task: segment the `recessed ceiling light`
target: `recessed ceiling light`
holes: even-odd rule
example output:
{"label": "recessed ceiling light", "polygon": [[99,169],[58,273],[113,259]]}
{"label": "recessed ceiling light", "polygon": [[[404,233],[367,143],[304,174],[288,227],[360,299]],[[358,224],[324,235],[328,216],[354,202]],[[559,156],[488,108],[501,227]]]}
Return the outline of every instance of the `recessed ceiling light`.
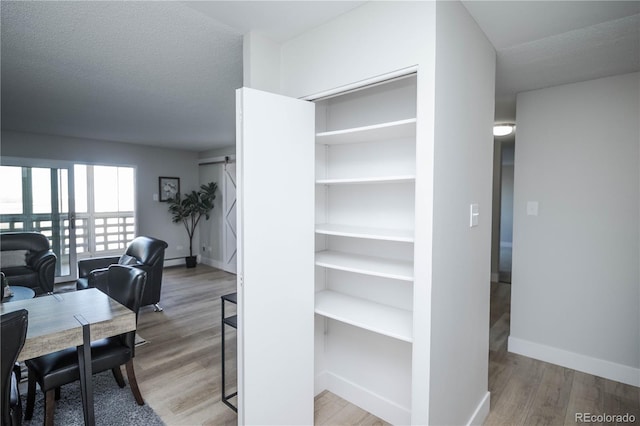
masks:
{"label": "recessed ceiling light", "polygon": [[513,133],[515,129],[515,125],[514,124],[510,124],[502,123],[503,124],[498,124],[494,125],[493,131],[493,135],[498,137],[505,136],[509,135]]}

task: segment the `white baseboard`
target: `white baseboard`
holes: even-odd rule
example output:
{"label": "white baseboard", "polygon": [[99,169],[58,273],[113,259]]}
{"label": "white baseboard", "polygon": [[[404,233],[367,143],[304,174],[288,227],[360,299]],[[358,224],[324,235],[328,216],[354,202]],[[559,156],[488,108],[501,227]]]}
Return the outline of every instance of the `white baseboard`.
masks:
{"label": "white baseboard", "polygon": [[481,402],[480,402],[475,411],[467,423],[468,426],[482,425],[486,419],[490,411],[490,392],[487,391]]}
{"label": "white baseboard", "polygon": [[[198,255],[197,258],[199,263],[214,267],[219,269],[223,269],[223,263],[218,260]],[[164,267],[180,266],[184,266],[186,261],[184,257],[180,257],[182,258],[165,259],[164,263]]]}
{"label": "white baseboard", "polygon": [[185,264],[185,259],[183,258],[176,258],[172,259],[165,259],[162,267],[184,266]]}
{"label": "white baseboard", "polygon": [[200,263],[219,269],[223,269],[223,262],[212,258],[202,256],[200,260]]}
{"label": "white baseboard", "polygon": [[636,368],[580,354],[509,336],[508,341],[508,351],[543,361],[553,363],[561,366],[637,387],[640,387],[640,368]]}
{"label": "white baseboard", "polygon": [[[400,405],[368,390],[344,378],[329,372],[325,372],[316,376],[316,383],[324,383],[327,390],[380,418],[392,424],[411,424],[411,411],[407,408]],[[323,389],[316,386],[316,394],[320,393]]]}

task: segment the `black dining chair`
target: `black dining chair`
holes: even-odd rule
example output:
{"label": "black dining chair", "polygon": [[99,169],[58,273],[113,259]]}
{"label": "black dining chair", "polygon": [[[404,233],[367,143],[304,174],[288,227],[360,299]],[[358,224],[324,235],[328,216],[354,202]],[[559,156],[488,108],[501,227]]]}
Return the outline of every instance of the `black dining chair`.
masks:
{"label": "black dining chair", "polygon": [[20,370],[16,366],[17,358],[25,343],[28,325],[28,312],[24,309],[4,314],[0,317],[1,353],[0,363],[1,365],[1,378],[2,392],[1,396],[2,402],[1,422],[2,426],[14,426],[21,425],[22,415],[22,408],[18,384],[20,379],[19,374]]}
{"label": "black dining chair", "polygon": [[[74,347],[26,361],[28,369],[28,385],[27,402],[25,412],[25,419],[30,420],[33,414],[37,381],[45,396],[45,425],[53,425],[54,410],[56,393],[61,386],[78,381],[80,376],[77,351]],[[111,369],[117,383],[122,388],[125,384],[120,367],[125,364],[130,387],[138,405],[144,405],[144,401],[139,389],[135,375],[133,360],[135,353],[135,330],[124,334],[92,342],[91,347],[92,371],[95,374]],[[140,269],[121,265],[113,265],[108,268],[107,284],[106,289],[101,289],[110,297],[135,312],[137,324],[138,313],[142,302],[142,296],[147,276],[146,272]]]}

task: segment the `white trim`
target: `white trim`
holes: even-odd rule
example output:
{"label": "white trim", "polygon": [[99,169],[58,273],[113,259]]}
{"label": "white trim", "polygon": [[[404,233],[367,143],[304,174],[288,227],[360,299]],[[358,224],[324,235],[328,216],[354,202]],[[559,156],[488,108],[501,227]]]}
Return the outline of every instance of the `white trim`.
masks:
{"label": "white trim", "polygon": [[468,426],[475,425],[482,425],[486,419],[490,411],[490,392],[487,391],[485,395],[482,399],[471,417],[467,423]]}
{"label": "white trim", "polygon": [[185,265],[185,261],[184,257],[179,257],[181,258],[165,259],[164,262],[163,267],[165,268],[169,267],[178,266],[183,266]]}
{"label": "white trim", "polygon": [[508,343],[508,351],[514,353],[551,363],[608,379],[628,384],[633,386],[640,387],[640,368],[636,368],[617,363],[580,354],[509,336]]}
{"label": "white trim", "polygon": [[[392,424],[405,425],[411,423],[411,410],[392,401],[342,377],[327,371],[325,371],[316,376],[316,383],[323,383],[325,389],[384,420]],[[316,394],[321,393],[322,389],[315,385],[315,389]]]}
{"label": "white trim", "polygon": [[223,262],[219,260],[207,257],[202,256],[200,262],[200,263],[222,270],[224,270],[223,266]]}
{"label": "white trim", "polygon": [[379,84],[393,79],[407,77],[418,72],[418,65],[413,66],[401,69],[384,74],[376,76],[332,89],[318,93],[305,96],[301,98],[302,100],[313,101],[317,101],[321,99],[325,99],[339,95],[343,95],[349,92],[360,90],[364,88]]}

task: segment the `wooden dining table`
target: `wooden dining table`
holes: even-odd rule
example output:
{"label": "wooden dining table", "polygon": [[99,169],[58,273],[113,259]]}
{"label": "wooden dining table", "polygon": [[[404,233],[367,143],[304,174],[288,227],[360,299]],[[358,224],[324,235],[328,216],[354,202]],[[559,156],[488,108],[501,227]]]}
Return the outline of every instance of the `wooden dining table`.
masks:
{"label": "wooden dining table", "polygon": [[81,391],[85,425],[94,426],[95,420],[93,398],[90,342],[136,330],[135,313],[96,288],[66,293],[57,293],[30,299],[0,304],[0,314],[26,309],[28,313],[28,326],[25,344],[18,356],[20,362],[71,347],[76,347],[78,351]]}

